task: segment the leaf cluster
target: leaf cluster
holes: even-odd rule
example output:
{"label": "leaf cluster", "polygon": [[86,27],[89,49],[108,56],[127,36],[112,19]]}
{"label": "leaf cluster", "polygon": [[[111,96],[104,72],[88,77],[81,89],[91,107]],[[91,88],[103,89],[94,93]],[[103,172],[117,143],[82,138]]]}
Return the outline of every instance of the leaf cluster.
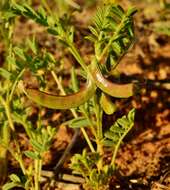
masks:
{"label": "leaf cluster", "polygon": [[134,32],[133,21],[132,16],[135,14],[136,10],[135,8],[128,8],[127,12],[123,10],[121,6],[113,4],[108,4],[99,8],[98,8],[97,12],[93,20],[93,26],[90,26],[89,28],[91,32],[91,35],[85,37],[94,43],[95,52],[96,58],[97,56],[98,61],[100,61],[105,57],[107,68],[111,68],[115,67],[115,63],[116,65],[118,60],[124,53],[126,53],[132,42],[134,38]]}
{"label": "leaf cluster", "polygon": [[118,119],[109,129],[106,133],[105,131],[104,137],[105,136],[104,142],[102,143],[106,144],[104,145],[110,147],[114,147],[114,148],[122,141],[125,136],[130,130],[133,127],[134,123],[135,109],[132,109],[128,114],[127,116],[124,115],[123,117]]}
{"label": "leaf cluster", "polygon": [[28,39],[26,43],[27,47],[25,48],[19,47],[17,46],[13,48],[14,53],[16,57],[17,58],[16,63],[19,68],[29,68],[30,71],[35,74],[36,73],[40,70],[42,69],[47,70],[51,68],[49,67],[53,67],[56,63],[56,62],[53,56],[50,52],[46,51],[41,51],[38,47],[35,41],[30,39]]}
{"label": "leaf cluster", "polygon": [[29,5],[25,3],[26,4],[13,4],[13,5],[9,11],[10,12],[17,15],[21,15],[25,17],[33,20],[37,23],[47,28],[47,31],[51,34],[56,36],[62,42],[66,45],[71,42],[73,41],[73,35],[74,31],[73,27],[70,27],[69,24],[69,18],[66,16],[65,16],[61,18],[55,17],[47,14],[45,10],[41,5],[37,11],[36,11]]}
{"label": "leaf cluster", "polygon": [[113,151],[113,156],[111,161],[109,164],[104,162],[103,164],[102,162],[102,169],[99,169],[98,165],[100,165],[102,161],[102,156],[97,152],[93,153],[89,153],[85,150],[80,154],[76,154],[72,157],[70,166],[77,174],[81,174],[86,180],[87,185],[94,188],[95,189],[106,188],[102,185],[107,184],[108,184],[108,182],[115,169],[115,165],[114,160],[117,153],[118,149],[124,138],[130,130],[134,124],[134,121],[135,111],[133,108],[128,114],[126,117],[125,115],[121,118],[117,119],[117,120],[104,135],[104,137],[101,141],[105,147],[110,147]]}
{"label": "leaf cluster", "polygon": [[41,126],[35,129],[32,128],[31,132],[30,130],[30,144],[32,145],[33,149],[33,151],[25,151],[24,154],[28,157],[32,158],[33,159],[43,159],[43,157],[42,157],[45,152],[49,150],[50,146],[51,146],[52,140],[56,132],[55,128],[53,128],[49,126],[48,125],[46,129],[44,126]]}
{"label": "leaf cluster", "polygon": [[111,176],[113,173],[113,169],[111,166],[107,165],[104,166],[101,171],[98,171],[97,166],[100,161],[101,161],[100,156],[98,153],[90,153],[90,154],[84,149],[82,153],[83,154],[76,154],[72,157],[70,167],[73,169],[74,173],[83,175],[86,181],[86,186],[90,187],[94,189],[101,189],[108,185],[108,180],[109,182]]}

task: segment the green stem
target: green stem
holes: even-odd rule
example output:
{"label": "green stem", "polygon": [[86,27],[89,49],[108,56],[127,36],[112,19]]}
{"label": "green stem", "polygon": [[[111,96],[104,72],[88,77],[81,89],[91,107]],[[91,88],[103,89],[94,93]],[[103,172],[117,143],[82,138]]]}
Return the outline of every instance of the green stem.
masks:
{"label": "green stem", "polygon": [[100,114],[101,109],[100,108],[97,110],[96,117],[97,115],[97,120],[98,134],[98,138],[101,139],[103,138],[102,123],[102,122]]}
{"label": "green stem", "polygon": [[[6,122],[1,126],[0,132],[1,136],[0,147],[0,185],[2,181],[2,183],[3,183],[7,176],[7,167],[8,163],[6,158],[7,154],[7,147],[5,146],[6,144],[8,147],[10,139],[10,134],[9,128]],[[3,145],[4,143],[4,147]]]}
{"label": "green stem", "polygon": [[102,122],[102,113],[101,112],[102,110],[99,103],[97,99],[97,96],[95,96],[93,100],[95,113],[97,122],[97,136],[100,141],[103,137]]}
{"label": "green stem", "polygon": [[14,139],[14,142],[16,146],[18,157],[17,155],[17,159],[19,163],[22,170],[23,174],[26,174],[26,170],[24,166],[23,160],[22,159],[22,155],[19,144],[16,138],[15,130],[11,114],[9,104],[7,101],[6,105],[4,105],[6,112],[7,117],[8,119],[9,125],[11,129],[11,131],[9,131],[10,134],[12,130],[12,134],[12,135]]}
{"label": "green stem", "polygon": [[91,119],[88,114],[87,114],[85,109],[82,107],[80,108],[84,115],[88,121],[90,126],[91,131],[95,138],[97,137],[96,131],[95,131],[93,123]]}
{"label": "green stem", "polygon": [[57,85],[59,90],[61,91],[62,95],[66,95],[65,91],[62,85],[54,71],[51,71],[51,73]]}
{"label": "green stem", "polygon": [[74,45],[73,43],[68,43],[69,45],[69,50],[74,57],[81,66],[86,72],[87,73],[89,73],[88,67],[87,66],[79,53],[77,49]]}
{"label": "green stem", "polygon": [[12,87],[11,91],[9,95],[8,101],[11,102],[14,94],[14,92],[16,88],[18,82],[20,78],[23,74],[25,70],[26,69],[22,69],[18,75],[12,86]]}
{"label": "green stem", "polygon": [[35,171],[33,172],[35,172],[34,177],[34,185],[35,185],[34,189],[36,190],[40,190],[39,182],[40,180],[39,173],[39,169],[40,165],[39,167],[40,162],[39,164],[39,159],[35,159],[34,162]]}
{"label": "green stem", "polygon": [[114,150],[111,162],[111,165],[114,165],[115,164],[115,160],[117,155],[117,153],[122,142],[125,136],[126,136],[133,126],[133,123],[128,129],[121,137],[115,147]]}
{"label": "green stem", "polygon": [[18,161],[21,169],[24,175],[26,175],[27,174],[26,169],[24,165],[24,163],[22,157],[21,150],[18,154]]}
{"label": "green stem", "polygon": [[[12,135],[14,139],[14,142],[16,146],[18,157],[17,155],[17,159],[15,155],[15,157],[18,161],[24,174],[26,173],[26,171],[23,163],[21,151],[17,140],[16,141],[15,129],[11,114],[9,103],[9,101],[5,101],[3,97],[1,95],[0,97],[0,101],[4,107],[6,115],[8,120],[9,126],[10,127],[8,130],[7,128],[6,133],[8,132],[9,133],[5,135],[8,135],[10,137],[11,132],[12,130]],[[7,145],[7,148],[9,148],[7,143],[6,147]],[[6,127],[8,128],[8,126]]]}
{"label": "green stem", "polygon": [[[77,49],[74,45],[75,44],[69,43],[69,50],[77,61],[86,72],[89,73],[88,67],[86,65],[84,61],[80,55]],[[66,94],[63,87],[62,86],[56,75],[54,71],[51,71],[51,73],[55,80],[58,86],[58,87],[62,93],[63,95],[67,95]],[[95,150],[86,132],[82,127],[81,130],[85,138],[87,143],[88,143],[89,147],[92,152],[95,152]],[[78,116],[74,109],[71,109],[71,111],[74,117],[77,118]],[[95,134],[95,132],[93,128],[93,124],[91,128],[92,129],[94,136]],[[89,120],[89,117],[86,118]]]}
{"label": "green stem", "polygon": [[35,190],[40,190],[40,180],[41,176],[42,164],[42,160],[40,157],[39,159],[35,159],[34,162],[35,166],[34,164],[35,170],[34,180],[35,188],[34,186]]}
{"label": "green stem", "polygon": [[8,119],[9,125],[12,131],[15,131],[14,125],[11,117],[10,109],[9,102],[4,100],[4,99],[1,95],[0,97],[0,101],[4,107],[6,115]]}
{"label": "green stem", "polygon": [[[51,73],[54,79],[57,84],[59,89],[62,93],[62,95],[66,95],[65,91],[57,76],[54,71],[51,71]],[[95,150],[86,132],[83,127],[82,129],[81,127],[81,132],[82,132],[87,143],[89,147],[92,152],[95,152]],[[76,109],[70,109],[70,110],[75,118],[78,118],[78,116],[75,110]]]}

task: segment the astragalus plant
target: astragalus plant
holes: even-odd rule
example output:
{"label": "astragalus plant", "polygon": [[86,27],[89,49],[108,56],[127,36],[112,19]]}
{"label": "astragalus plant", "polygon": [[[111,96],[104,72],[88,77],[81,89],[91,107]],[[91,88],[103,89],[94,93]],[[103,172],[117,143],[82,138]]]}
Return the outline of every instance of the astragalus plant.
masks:
{"label": "astragalus plant", "polygon": [[[86,63],[84,58],[80,53],[76,45],[74,35],[76,28],[68,20],[67,15],[61,18],[55,15],[47,13],[45,9],[41,6],[36,12],[33,8],[26,4],[19,4],[13,3],[9,10],[11,14],[23,16],[34,21],[39,24],[45,27],[48,33],[56,37],[56,42],[62,43],[63,47],[74,57],[76,62],[80,64],[78,70],[73,67],[71,73],[71,84],[69,89],[72,93],[67,94],[68,90],[63,87],[61,77],[56,74],[57,70],[57,62],[52,55],[45,51],[45,55],[41,55],[32,47],[33,54],[30,57],[25,50],[15,48],[15,53],[22,61],[27,69],[34,73],[34,68],[46,64],[46,68],[51,74],[56,82],[61,93],[60,95],[49,93],[43,91],[43,86],[41,86],[41,91],[33,88],[21,87],[26,96],[33,101],[42,106],[53,109],[70,109],[74,118],[64,122],[70,127],[76,129],[76,134],[80,129],[87,143],[88,147],[83,150],[82,154],[75,154],[71,160],[70,167],[74,172],[83,176],[85,180],[84,188],[89,189],[109,189],[109,181],[115,170],[115,159],[119,148],[124,138],[134,124],[134,120],[135,110],[133,109],[129,112],[127,116],[123,116],[105,129],[103,126],[103,113],[110,115],[114,113],[117,108],[110,98],[111,96],[117,98],[128,98],[134,95],[138,88],[137,84],[131,83],[123,84],[111,82],[107,78],[114,71],[120,60],[133,43],[134,39],[133,16],[137,10],[133,8],[129,8],[126,12],[120,5],[110,3],[101,5],[97,10],[96,14],[92,20],[92,24],[89,28],[89,35],[84,37],[84,40],[89,40],[89,45],[93,46],[93,51],[90,63]],[[34,159],[38,166],[42,164],[41,159],[41,152],[46,149],[37,146],[33,140],[35,139],[30,135],[31,144],[36,151],[24,153],[28,156]],[[38,180],[41,174],[40,167],[38,171],[38,175],[34,179],[34,188],[39,190],[40,186]],[[83,88],[79,88],[78,73],[87,81]],[[106,152],[110,151],[112,155],[110,160],[106,160]],[[37,65],[35,60],[39,60],[41,64]],[[44,84],[48,85],[47,80]],[[35,166],[34,171],[37,171]],[[82,72],[76,72],[80,70]]]}

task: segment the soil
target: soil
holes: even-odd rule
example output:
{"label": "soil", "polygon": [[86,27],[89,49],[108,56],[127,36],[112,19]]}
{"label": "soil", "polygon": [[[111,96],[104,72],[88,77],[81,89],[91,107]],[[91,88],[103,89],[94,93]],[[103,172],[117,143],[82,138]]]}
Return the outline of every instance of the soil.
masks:
{"label": "soil", "polygon": [[[154,87],[149,85],[141,90],[141,94],[127,100],[121,100],[113,99],[119,108],[118,112],[113,116],[109,116],[105,115],[103,119],[103,123],[112,123],[118,117],[128,112],[132,107],[136,108],[135,125],[125,139],[118,153],[116,161],[117,166],[117,170],[110,183],[110,190],[166,190],[170,189],[170,90]],[[135,3],[139,10],[135,17],[136,42],[127,55],[123,57],[118,67],[118,70],[122,76],[133,77],[146,80],[165,80],[170,79],[170,36],[154,32],[151,26],[155,21],[157,16],[153,10],[148,13],[149,7],[147,3]],[[58,128],[58,130],[51,150],[46,153],[44,164],[44,169],[51,170],[55,165],[72,138],[74,132],[66,126],[59,124],[72,117],[69,111],[52,111],[44,108],[41,112],[43,118],[43,124],[50,124]],[[14,39],[15,43],[20,43],[24,40],[26,36],[36,35],[40,47],[44,47],[54,54],[55,58],[60,59],[64,55],[68,55],[64,60],[67,64],[65,69],[69,70],[72,64],[76,64],[72,57],[69,56],[67,52],[60,52],[55,49],[60,48],[55,44],[55,40],[50,36],[45,33],[43,28],[31,21],[23,19],[18,20]],[[89,43],[82,41],[82,35],[88,33],[86,27],[90,21],[91,15],[93,15],[95,8],[91,8],[85,9],[81,12],[77,12],[74,14],[77,29],[76,38],[77,45],[86,62],[88,62],[93,49],[89,47]],[[86,145],[81,135],[77,140],[77,142],[64,164],[61,172],[68,172],[68,160],[74,152],[81,151]],[[18,138],[23,150],[27,150],[29,146],[28,140],[25,134],[18,125]],[[75,185],[67,186],[66,183],[62,184],[55,183],[56,187],[51,189],[60,189],[64,190],[69,189],[80,189],[80,185]],[[10,162],[9,172],[17,170],[18,165],[13,159],[9,158]],[[0,65],[2,65],[4,58],[4,47],[0,42]],[[34,108],[31,114],[31,118],[37,117],[38,108],[34,104]],[[69,77],[67,72],[65,72],[65,85],[69,84]],[[25,158],[25,162],[29,166],[30,160]],[[126,7],[128,3],[124,0],[123,5]],[[42,189],[46,189],[45,183]],[[159,6],[154,4],[155,7]]]}

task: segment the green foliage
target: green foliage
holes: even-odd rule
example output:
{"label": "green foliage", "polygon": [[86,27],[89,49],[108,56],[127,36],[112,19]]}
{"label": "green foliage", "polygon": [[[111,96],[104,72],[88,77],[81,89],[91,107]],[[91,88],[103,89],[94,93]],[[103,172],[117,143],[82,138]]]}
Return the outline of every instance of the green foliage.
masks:
{"label": "green foliage", "polygon": [[95,53],[96,57],[100,62],[105,56],[106,66],[108,70],[113,69],[117,65],[118,61],[123,54],[125,54],[128,49],[132,43],[133,39],[134,39],[133,22],[132,16],[135,14],[136,10],[135,8],[129,8],[127,12],[126,12],[118,5],[110,4],[104,6],[100,8],[98,8],[96,15],[93,20],[93,22],[94,26],[89,27],[90,30],[92,34],[86,37],[88,39],[94,43]]}
{"label": "green foliage", "polygon": [[[51,61],[50,62],[52,66],[54,64],[53,60],[54,60],[53,56],[49,53],[44,53],[40,52],[35,42],[35,37],[31,40],[27,40],[27,48],[16,46],[14,48],[13,41],[13,35],[15,19],[15,14],[10,11],[12,5],[11,1],[5,1],[6,4],[3,7],[0,12],[2,24],[0,28],[1,36],[3,37],[3,41],[5,45],[6,56],[3,65],[0,69],[0,77],[1,81],[0,86],[0,141],[0,151],[1,159],[6,160],[7,150],[14,158],[19,163],[22,173],[22,174],[18,176],[13,174],[9,177],[9,181],[3,187],[4,190],[11,189],[14,187],[21,187],[27,189],[36,187],[38,190],[39,183],[39,179],[42,166],[43,154],[50,148],[53,136],[56,132],[53,128],[49,127],[45,129],[44,125],[43,127],[34,129],[33,124],[27,119],[31,108],[25,107],[23,99],[23,95],[18,87],[18,82],[22,77],[26,69],[28,68],[37,75],[38,70],[47,67],[47,62]],[[30,142],[33,148],[32,152],[27,151],[24,153],[21,151],[20,146],[18,142],[17,134],[15,130],[15,123],[21,124],[24,128],[26,133],[30,139]],[[24,162],[23,157],[24,154],[35,160],[32,165],[32,172],[30,172],[30,169],[26,170]],[[3,165],[0,168],[0,181],[7,176],[7,161],[1,164]],[[10,141],[11,143],[11,136],[15,146],[11,149]],[[39,163],[39,168],[34,167],[34,163],[35,161],[35,166]],[[33,177],[36,178],[34,183],[33,181]],[[38,160],[34,158],[37,156]],[[32,53],[28,53],[29,50]],[[33,169],[35,172],[34,174]]]}
{"label": "green foliage", "polygon": [[83,117],[80,117],[76,118],[69,120],[68,121],[63,124],[66,124],[70,126],[68,127],[74,128],[78,128],[85,127],[89,126],[89,120],[88,122],[87,118]]}
{"label": "green foliage", "polygon": [[100,155],[97,153],[90,153],[90,154],[85,150],[81,153],[83,154],[76,154],[72,157],[70,166],[74,171],[77,174],[81,174],[86,179],[86,183],[84,186],[88,188],[89,187],[93,189],[103,189],[108,188],[108,183],[112,174],[113,174],[113,170],[112,166],[107,165],[103,166],[102,170],[100,171],[98,171],[97,166],[101,159]]}
{"label": "green foliage", "polygon": [[[27,115],[23,115],[21,116],[14,112],[13,117],[13,118],[16,123],[22,124],[25,129],[26,133],[27,134],[29,138],[30,144],[32,146],[32,150],[25,151],[21,154],[18,153],[14,150],[9,147],[8,148],[9,151],[18,162],[21,163],[21,155],[23,154],[29,158],[33,160],[33,162],[27,170],[23,170],[24,176],[18,176],[15,174],[11,174],[11,176],[9,176],[10,180],[10,182],[8,182],[3,186],[3,190],[5,190],[9,189],[13,187],[21,187],[25,189],[33,188],[37,186],[36,183],[39,183],[40,177],[41,176],[42,162],[43,161],[45,152],[49,150],[51,146],[53,138],[56,133],[56,129],[49,126],[46,127],[39,124],[35,129],[32,124],[26,119]],[[33,184],[32,180],[33,176],[36,180]],[[20,167],[25,167],[23,166],[22,166]]]}
{"label": "green foliage", "polygon": [[[0,113],[3,117],[0,120],[0,126],[7,125],[10,132],[6,134],[7,140],[3,139],[1,145],[6,148],[18,162],[22,172],[21,176],[13,174],[9,177],[9,181],[2,187],[5,190],[16,187],[39,190],[42,166],[42,163],[45,152],[49,150],[54,136],[56,132],[55,128],[43,126],[41,122],[42,118],[38,118],[37,125],[33,124],[28,118],[31,107],[26,107],[24,103],[24,97],[18,84],[24,73],[27,70],[37,78],[41,86],[48,88],[48,84],[43,74],[39,74],[39,71],[42,70],[51,74],[55,80],[62,95],[68,95],[62,85],[62,74],[59,79],[55,73],[57,69],[56,66],[61,65],[60,60],[55,60],[54,56],[45,49],[41,50],[37,45],[35,37],[26,40],[25,44],[18,45],[13,45],[12,37],[13,27],[7,27],[6,46],[6,50],[8,53],[6,57],[6,64],[0,70],[0,76],[3,80],[0,84]],[[82,175],[86,181],[86,185],[92,189],[107,189],[110,178],[115,169],[115,165],[114,161],[119,147],[123,139],[133,125],[134,121],[134,110],[129,111],[128,117],[124,116],[116,121],[114,125],[110,127],[109,131],[105,132],[102,125],[103,111],[107,114],[113,114],[117,109],[111,99],[103,93],[94,85],[94,89],[93,97],[82,105],[75,109],[70,109],[75,118],[69,120],[63,123],[73,128],[81,130],[86,140],[90,150],[86,149],[82,154],[75,154],[71,161],[71,168],[76,172]],[[137,9],[131,8],[125,11],[119,6],[114,4],[108,4],[99,8],[93,20],[93,24],[89,28],[91,34],[85,38],[92,41],[95,51],[91,63],[96,58],[101,69],[101,74],[108,74],[118,64],[119,60],[127,51],[132,44],[134,37],[133,19],[132,17]],[[80,54],[76,46],[74,39],[74,28],[71,24],[69,16],[64,16],[61,18],[54,16],[44,0],[43,6],[39,6],[38,10],[34,10],[28,3],[23,3],[19,4],[14,2],[7,6],[3,14],[4,23],[8,23],[10,26],[14,26],[14,20],[19,15],[32,20],[46,28],[47,32],[55,36],[73,56],[83,69],[82,76],[89,77],[91,81],[92,75],[89,68]],[[24,128],[29,140],[31,146],[31,150],[21,151],[18,141],[15,129],[15,124],[20,124]],[[76,69],[73,67],[71,73],[71,90],[78,93],[80,86]],[[105,150],[110,150],[110,144],[113,156],[112,161],[108,164],[105,160]],[[29,168],[26,168],[23,159],[26,156],[34,161]],[[9,145],[11,135],[13,137],[16,148],[12,149]],[[71,1],[73,7],[78,5]],[[89,130],[90,135],[86,132],[85,128]]]}
{"label": "green foliage", "polygon": [[76,154],[72,157],[70,166],[74,171],[77,174],[81,174],[86,180],[86,186],[90,187],[93,189],[105,189],[109,188],[107,186],[109,182],[111,176],[112,176],[115,169],[115,158],[117,154],[118,149],[124,138],[130,130],[133,127],[134,123],[135,110],[133,108],[128,114],[128,115],[118,119],[117,120],[104,135],[104,137],[101,141],[103,145],[104,146],[109,147],[113,150],[113,154],[111,162],[109,164],[105,162],[102,158],[102,155],[99,154],[99,152],[92,153],[88,153],[85,149],[81,154]]}
{"label": "green foliage", "polygon": [[9,177],[11,181],[11,182],[6,183],[2,188],[2,190],[9,190],[15,187],[23,187],[23,185],[20,178],[18,178],[20,177],[15,174],[11,174]]}
{"label": "green foliage", "polygon": [[110,128],[109,131],[108,131],[104,134],[105,138],[103,144],[104,142],[105,146],[107,146],[116,147],[122,140],[132,127],[133,127],[134,123],[135,110],[133,109],[128,113],[128,117],[124,116],[116,121]]}
{"label": "green foliage", "polygon": [[[17,58],[18,58],[16,63],[18,67],[22,68],[27,68],[32,72],[35,74],[37,74],[40,69],[48,70],[46,69],[49,68],[55,65],[56,63],[52,54],[46,51],[45,52],[41,51],[40,50],[37,46],[36,48],[35,46],[31,40],[29,40],[27,41],[28,45],[27,49],[25,49],[18,47],[14,47],[13,50]],[[32,50],[32,54],[28,53],[31,49]]]}
{"label": "green foliage", "polygon": [[55,135],[56,131],[55,129],[50,127],[51,126],[47,126],[47,128],[46,130],[44,126],[39,127],[41,128],[32,129],[32,131],[30,133],[31,137],[30,139],[30,143],[32,146],[34,150],[40,157],[42,160],[42,157],[41,157],[45,151],[46,152],[50,148],[53,136]]}
{"label": "green foliage", "polygon": [[66,45],[68,43],[73,41],[73,34],[74,32],[73,27],[70,27],[68,21],[67,17],[60,18],[54,17],[50,15],[47,15],[46,11],[41,6],[39,10],[35,11],[32,7],[27,4],[14,4],[11,9],[10,12],[17,15],[21,15],[25,17],[33,20],[37,23],[42,25],[47,28],[47,31],[51,34],[56,36],[62,42]]}

